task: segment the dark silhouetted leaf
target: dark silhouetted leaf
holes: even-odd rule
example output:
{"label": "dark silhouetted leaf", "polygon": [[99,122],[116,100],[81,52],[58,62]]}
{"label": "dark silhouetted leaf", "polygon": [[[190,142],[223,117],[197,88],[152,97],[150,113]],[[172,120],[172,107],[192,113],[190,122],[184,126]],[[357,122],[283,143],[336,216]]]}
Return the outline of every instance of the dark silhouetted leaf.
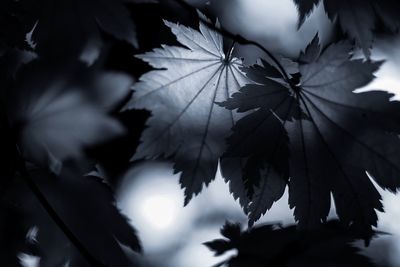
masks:
{"label": "dark silhouetted leaf", "polygon": [[[400,20],[398,15],[400,12],[400,3],[396,0],[323,0],[325,9],[330,19],[333,20],[338,19],[338,22],[341,28],[351,39],[355,41],[357,46],[363,49],[365,56],[369,58],[374,36],[373,32],[379,21],[383,23],[388,29],[394,32],[398,30],[400,25]],[[294,0],[299,9],[300,20],[300,24],[303,24],[305,18],[321,0]]]}
{"label": "dark silhouetted leaf", "polygon": [[[382,210],[379,194],[367,176],[367,170],[381,187],[394,191],[400,186],[400,153],[400,141],[396,133],[400,130],[399,117],[400,104],[389,100],[392,95],[385,92],[375,91],[354,94],[355,89],[365,86],[374,78],[373,74],[382,63],[348,59],[352,47],[345,41],[330,46],[315,59],[300,64],[301,86],[297,99],[310,119],[286,123],[291,143],[291,177],[289,185],[289,202],[295,209],[295,215],[301,225],[307,226],[319,224],[329,213],[331,192],[335,201],[336,211],[343,222],[364,232],[377,222],[375,210]],[[307,54],[320,49],[318,43],[314,41],[302,57],[308,59]]]}
{"label": "dark silhouetted leaf", "polygon": [[299,16],[299,26],[301,26],[304,22],[306,18],[312,11],[320,1],[321,0],[294,0],[298,8]]}
{"label": "dark silhouetted leaf", "polygon": [[[237,249],[237,255],[216,266],[239,267],[318,267],[342,267],[346,266],[357,267],[371,267],[375,266],[369,258],[360,254],[360,249],[351,244],[360,237],[341,225],[336,221],[331,221],[324,224],[318,229],[310,231],[298,231],[295,226],[290,226],[283,228],[278,225],[265,225],[258,227],[252,228],[242,232],[238,238],[232,239],[218,239],[204,244],[218,255],[233,249]],[[228,224],[224,226],[225,229],[233,226]]]}
{"label": "dark silhouetted leaf", "polygon": [[299,108],[290,90],[282,84],[280,80],[273,80],[269,77],[276,76],[276,70],[264,60],[263,66],[256,65],[245,69],[247,74],[255,83],[244,86],[227,101],[219,104],[231,110],[235,109],[239,112],[256,111],[248,115],[243,119],[238,121],[233,128],[233,133],[228,140],[229,145],[225,155],[229,157],[236,157],[246,159],[243,168],[243,179],[248,195],[252,202],[248,208],[250,226],[283,195],[289,173],[289,151],[288,144],[289,140],[282,121],[292,120],[294,118],[300,118]]}
{"label": "dark silhouetted leaf", "polygon": [[[245,100],[245,96],[259,94],[271,95],[267,101],[257,101],[259,109],[238,121],[230,138],[228,151],[237,151],[237,156],[263,158],[273,172],[263,176],[264,181],[261,187],[261,197],[256,194],[249,207],[250,222],[256,219],[270,207],[282,194],[282,182],[277,184],[272,181],[289,181],[289,201],[300,227],[312,228],[317,226],[326,219],[330,209],[330,194],[334,199],[337,213],[342,221],[347,225],[366,234],[377,221],[375,210],[383,210],[379,194],[369,179],[366,170],[382,188],[394,191],[400,187],[400,141],[397,135],[400,130],[400,104],[389,100],[392,95],[381,91],[354,93],[356,89],[364,86],[374,79],[373,74],[382,63],[350,59],[351,45],[345,41],[329,46],[322,53],[316,38],[299,58],[300,82],[296,85],[292,84],[285,87],[279,84],[280,94],[274,81],[269,80],[263,84],[244,87],[224,105],[232,108],[232,103],[237,103],[234,107],[241,111],[249,105]],[[286,94],[296,103],[288,114],[298,111],[298,115],[292,120],[283,114],[273,101],[277,96]],[[290,139],[284,131],[277,132],[277,121],[271,120],[262,128],[258,122],[271,116],[271,110],[280,120],[281,124],[285,126]],[[278,150],[273,147],[283,138],[282,147]],[[246,138],[249,133],[254,138]],[[253,125],[259,126],[255,131]],[[238,140],[234,144],[230,140]],[[290,165],[290,173],[286,168]],[[290,144],[287,152],[288,139]],[[252,206],[259,208],[255,210]]]}

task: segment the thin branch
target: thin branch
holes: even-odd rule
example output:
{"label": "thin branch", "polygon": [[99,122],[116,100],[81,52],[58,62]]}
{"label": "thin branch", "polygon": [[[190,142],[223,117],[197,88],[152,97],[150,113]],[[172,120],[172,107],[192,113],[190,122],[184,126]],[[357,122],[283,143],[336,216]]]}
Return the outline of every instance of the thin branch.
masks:
{"label": "thin branch", "polygon": [[[199,20],[213,30],[229,38],[242,45],[251,45],[255,46],[263,51],[275,64],[283,75],[285,81],[290,85],[292,85],[291,79],[290,79],[288,74],[285,69],[276,57],[267,49],[259,43],[255,41],[249,40],[238,34],[235,34],[229,31],[222,27],[218,27],[209,21],[202,17],[199,17]],[[176,2],[182,6],[182,7],[191,12],[195,11],[196,13],[196,8],[191,5],[184,0],[173,0]]]}
{"label": "thin branch", "polygon": [[[106,266],[93,257],[91,254],[82,243],[69,228],[64,222],[51,205],[32,178],[29,173],[25,166],[25,162],[21,160],[18,160],[18,168],[22,178],[27,185],[51,218],[65,235],[91,266],[95,266],[106,267]],[[18,150],[18,147],[15,148]]]}
{"label": "thin branch", "polygon": [[12,139],[15,147],[14,152],[16,163],[16,167],[22,179],[27,185],[32,192],[38,200],[47,213],[60,229],[69,240],[87,261],[91,266],[108,267],[96,259],[95,259],[73,232],[69,228],[53,208],[45,196],[30,175],[26,167],[24,158],[18,147],[15,135],[10,125],[7,112],[4,104],[0,102],[1,108],[4,115],[6,129]]}

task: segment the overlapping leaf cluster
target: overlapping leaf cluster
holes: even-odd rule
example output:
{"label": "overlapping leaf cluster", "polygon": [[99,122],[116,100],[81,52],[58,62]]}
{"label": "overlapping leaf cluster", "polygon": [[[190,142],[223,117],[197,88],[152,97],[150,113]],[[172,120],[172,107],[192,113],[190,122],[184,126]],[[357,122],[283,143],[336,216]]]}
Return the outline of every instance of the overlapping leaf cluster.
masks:
{"label": "overlapping leaf cluster", "polygon": [[[317,35],[297,58],[292,59],[290,71],[284,69],[283,64],[262,59],[255,66],[244,66],[242,61],[232,55],[234,44],[229,51],[224,51],[218,23],[215,27],[201,15],[200,31],[168,22],[166,24],[184,47],[163,46],[143,55],[138,56],[156,69],[142,76],[134,88],[135,93],[128,108],[147,109],[153,113],[142,136],[142,143],[133,159],[163,157],[171,158],[175,163],[175,171],[180,173],[180,182],[185,191],[186,203],[214,178],[219,162],[224,179],[229,182],[234,198],[238,198],[252,225],[283,196],[287,185],[289,189],[289,202],[300,228],[314,228],[326,220],[332,204],[332,197],[339,217],[343,223],[366,235],[377,222],[376,210],[383,211],[380,196],[371,179],[383,188],[395,192],[400,186],[400,150],[399,129],[400,104],[389,100],[393,95],[380,90],[361,93],[353,92],[374,80],[374,74],[383,63],[353,58],[355,48],[351,41],[344,40],[321,47]],[[313,4],[306,8],[301,1],[301,11],[308,13]]]}
{"label": "overlapping leaf cluster", "polygon": [[[346,41],[333,44],[322,50],[316,37],[298,59],[299,67],[298,80],[282,81],[282,77],[272,78],[268,67],[259,66],[247,69],[248,76],[253,76],[258,83],[246,86],[221,105],[231,109],[236,109],[240,112],[252,109],[258,109],[241,119],[233,129],[233,133],[228,140],[230,146],[227,152],[230,155],[258,160],[257,168],[260,178],[249,177],[246,181],[255,188],[249,208],[250,223],[254,222],[282,196],[286,183],[289,187],[289,202],[300,225],[307,228],[316,226],[327,218],[331,205],[332,194],[337,212],[342,221],[359,229],[366,230],[377,221],[375,210],[382,210],[379,194],[370,180],[368,174],[383,188],[395,191],[400,185],[399,175],[400,147],[398,118],[400,106],[398,102],[390,101],[391,94],[380,91],[373,91],[357,94],[352,91],[367,84],[374,78],[373,74],[382,63],[351,59],[351,45]],[[255,96],[259,99],[255,102],[250,99]]]}

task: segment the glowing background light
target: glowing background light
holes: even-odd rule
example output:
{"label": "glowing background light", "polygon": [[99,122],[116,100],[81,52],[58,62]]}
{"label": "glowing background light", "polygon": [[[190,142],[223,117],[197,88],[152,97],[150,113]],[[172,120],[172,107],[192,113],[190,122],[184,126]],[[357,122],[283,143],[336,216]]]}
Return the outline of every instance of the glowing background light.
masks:
{"label": "glowing background light", "polygon": [[165,229],[169,228],[174,225],[177,219],[178,210],[177,203],[175,203],[173,196],[169,195],[152,195],[145,198],[143,204],[140,208],[139,214],[153,227],[159,229]]}
{"label": "glowing background light", "polygon": [[173,174],[171,164],[156,162],[149,162],[140,165],[133,168],[125,174],[119,187],[117,194],[118,205],[122,212],[127,215],[131,222],[138,231],[144,247],[148,253],[158,252],[166,246],[172,247],[177,245],[180,241],[178,238],[183,231],[189,231],[192,220],[193,213],[193,209],[183,207],[183,194],[178,181],[179,177]]}
{"label": "glowing background light", "polygon": [[[233,199],[229,192],[228,186],[221,176],[219,168],[215,180],[197,196],[185,208],[183,204],[184,196],[179,184],[179,174],[173,174],[172,164],[158,162],[148,162],[137,165],[125,174],[120,185],[117,194],[118,205],[122,212],[127,215],[132,224],[137,230],[144,247],[145,255],[155,267],[197,267],[212,266],[235,254],[235,250],[220,257],[216,257],[203,243],[220,237],[219,230],[226,220],[247,224],[247,220],[238,202]],[[289,224],[294,222],[288,203],[286,191],[284,197],[273,206],[268,215],[258,222],[273,221]]]}

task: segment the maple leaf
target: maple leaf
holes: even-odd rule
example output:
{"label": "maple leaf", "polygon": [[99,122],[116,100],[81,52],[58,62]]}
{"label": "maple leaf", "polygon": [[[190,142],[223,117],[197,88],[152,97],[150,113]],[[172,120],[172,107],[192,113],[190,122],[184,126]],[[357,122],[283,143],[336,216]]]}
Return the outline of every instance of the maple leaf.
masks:
{"label": "maple leaf", "polygon": [[[22,152],[27,159],[42,166],[48,166],[56,173],[60,171],[61,163],[68,158],[81,158],[83,154],[83,148],[109,140],[124,133],[124,129],[120,123],[107,114],[108,109],[112,107],[128,94],[132,81],[130,77],[121,74],[108,72],[98,72],[91,69],[87,69],[80,64],[73,67],[80,74],[72,73],[65,77],[63,71],[55,70],[42,66],[40,62],[34,62],[26,67],[19,77],[16,95],[10,93],[8,107],[12,126],[18,134],[19,142]],[[87,80],[94,80],[87,82],[79,81],[84,73]]]}
{"label": "maple leaf", "polygon": [[295,215],[301,225],[316,224],[325,219],[329,211],[330,205],[329,191],[333,195],[337,213],[342,221],[359,229],[367,229],[377,221],[375,210],[383,210],[379,194],[367,176],[366,170],[380,186],[393,192],[400,187],[400,167],[400,141],[397,135],[399,131],[399,103],[389,100],[394,95],[380,91],[373,91],[355,94],[353,91],[368,84],[374,78],[373,74],[382,63],[358,60],[349,60],[351,45],[347,42],[341,42],[330,46],[322,54],[316,38],[300,58],[304,62],[300,64],[301,80],[301,88],[298,94],[299,101],[309,117],[309,121],[302,120],[286,124],[291,139],[292,163],[291,179],[289,186],[289,201],[292,207],[296,206]]}
{"label": "maple leaf", "polygon": [[[251,133],[263,139],[251,140],[254,145],[260,143],[260,154],[251,152],[250,156],[267,157],[269,166],[275,171],[262,179],[270,179],[277,171],[289,184],[289,203],[301,228],[313,228],[326,219],[330,208],[330,194],[333,195],[338,216],[346,224],[366,234],[372,225],[376,225],[377,219],[375,210],[383,210],[379,194],[369,179],[366,170],[380,186],[393,192],[400,187],[400,141],[397,135],[400,131],[399,102],[388,101],[393,95],[382,91],[372,91],[354,94],[353,90],[364,86],[373,80],[373,74],[380,66],[381,62],[351,60],[350,54],[352,47],[348,42],[341,42],[331,45],[322,51],[317,36],[298,59],[300,76],[298,84],[286,84],[286,89],[281,90],[283,94],[290,90],[291,94],[287,99],[295,98],[296,105],[291,108],[303,112],[306,116],[292,120],[286,116],[279,115],[281,109],[273,104],[274,97],[265,103],[279,118],[289,137],[290,163],[286,164],[287,151],[283,157],[281,151],[269,150],[262,152],[264,144],[276,143],[280,136],[275,130],[276,126],[271,122],[271,130],[267,127],[259,129],[259,133]],[[240,140],[242,134],[241,129],[252,127],[255,123],[254,115],[264,109],[258,104],[260,109],[238,121],[239,126],[235,126],[232,138]],[[278,89],[269,82],[258,86],[252,94],[263,92],[267,95]],[[262,214],[270,207],[271,201],[262,202],[256,198],[251,205],[261,205]],[[240,93],[228,100],[226,105],[237,102],[237,98],[248,93],[245,86]],[[263,190],[264,198],[271,199],[271,190]],[[264,111],[264,118],[270,117],[271,111]],[[282,160],[289,169],[282,169]],[[238,151],[244,155],[251,151]],[[279,139],[285,138],[285,131]],[[235,146],[227,150],[235,150]]]}
{"label": "maple leaf", "polygon": [[[398,15],[400,11],[400,5],[398,1],[394,0],[323,0],[325,9],[330,19],[333,20],[337,18],[341,28],[351,39],[355,41],[357,46],[361,47],[366,57],[370,57],[370,49],[372,45],[374,37],[373,31],[379,22],[383,23],[388,29],[394,32],[398,30],[400,25],[400,21]],[[321,0],[294,0],[299,9],[300,20],[300,24],[303,24],[305,18]]]}
{"label": "maple leaf", "polygon": [[[249,81],[239,69],[242,65],[242,60],[231,56],[231,50],[228,54],[224,54],[222,36],[202,23],[200,23],[200,31],[165,21],[183,47],[169,46],[165,45],[148,53],[137,56],[159,70],[155,70],[143,75],[133,88],[135,92],[132,100],[126,107],[130,109],[149,109],[152,113],[152,117],[147,121],[148,128],[143,132],[142,141],[133,159],[159,157],[157,156],[173,157],[175,172],[181,172],[180,182],[185,191],[185,205],[189,202],[193,195],[198,194],[202,189],[203,184],[207,185],[214,179],[219,159],[225,149],[224,139],[228,136],[231,127],[236,119],[233,113],[214,104],[225,100],[242,85]],[[224,161],[222,168],[232,165],[232,161]]]}
{"label": "maple leaf", "polygon": [[[221,230],[221,233],[226,239],[219,239],[204,243],[208,248],[219,255],[234,249],[238,251],[236,255],[214,266],[241,267],[286,266],[330,266],[334,267],[345,266],[367,266],[371,267],[376,266],[369,258],[360,254],[361,249],[350,244],[360,238],[360,237],[342,226],[338,221],[331,221],[322,225],[321,228],[314,230],[300,231],[294,226],[283,227],[279,225],[270,224],[252,228],[245,231],[240,231],[240,225],[230,223],[226,223]],[[224,233],[228,232],[235,232],[235,236],[228,236]]]}
{"label": "maple leaf", "polygon": [[283,124],[279,118],[290,120],[303,116],[298,111],[297,104],[289,89],[279,82],[279,78],[282,79],[280,72],[267,62],[262,60],[262,65],[257,65],[244,69],[248,77],[253,80],[254,84],[248,84],[243,87],[228,100],[219,104],[230,110],[236,110],[242,112],[255,111],[238,121],[232,129],[234,133],[227,139],[228,147],[225,156],[243,158],[245,162],[241,172],[246,191],[251,201],[250,206],[246,210],[249,214],[249,224],[252,225],[266,210],[270,209],[273,203],[281,198],[284,192],[289,172],[289,151],[288,144],[289,140]]}

